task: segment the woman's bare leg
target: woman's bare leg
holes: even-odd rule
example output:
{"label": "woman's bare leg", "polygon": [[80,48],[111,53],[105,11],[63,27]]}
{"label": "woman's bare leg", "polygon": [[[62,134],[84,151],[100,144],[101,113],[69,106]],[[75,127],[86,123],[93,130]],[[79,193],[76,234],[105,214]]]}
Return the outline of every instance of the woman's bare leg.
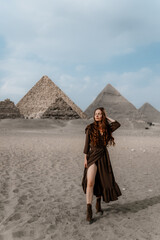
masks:
{"label": "woman's bare leg", "polygon": [[87,187],[86,196],[86,200],[87,204],[92,204],[93,194],[93,189],[95,181],[96,171],[97,173],[97,168],[96,164],[93,164],[88,168],[87,173]]}

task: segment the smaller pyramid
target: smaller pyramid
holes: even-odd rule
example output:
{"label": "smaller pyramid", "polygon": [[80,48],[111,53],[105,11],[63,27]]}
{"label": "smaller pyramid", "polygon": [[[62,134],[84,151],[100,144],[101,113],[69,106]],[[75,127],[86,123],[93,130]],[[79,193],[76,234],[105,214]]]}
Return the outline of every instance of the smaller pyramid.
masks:
{"label": "smaller pyramid", "polygon": [[81,117],[77,114],[77,112],[73,110],[71,106],[70,106],[60,97],[61,98],[57,98],[55,102],[51,104],[49,108],[44,112],[41,118],[46,118],[63,119],[67,120],[70,119],[77,119]]}
{"label": "smaller pyramid", "polygon": [[0,101],[0,119],[10,118],[14,119],[15,118],[23,118],[23,115],[21,115],[19,110],[15,105],[13,101],[10,101],[10,99],[7,99],[3,101]]}
{"label": "smaller pyramid", "polygon": [[143,114],[148,118],[146,119],[150,122],[155,122],[159,123],[160,121],[160,112],[156,109],[150,104],[149,103],[145,103],[140,109],[139,107],[139,111],[142,115]]}
{"label": "smaller pyramid", "polygon": [[142,116],[141,115],[133,104],[131,103],[118,92],[111,84],[107,84],[107,85],[99,94],[93,102],[85,111],[85,113],[88,117],[92,117],[95,109],[98,107],[104,107],[108,115],[109,116],[113,117],[115,119],[119,119],[138,120],[142,118]]}

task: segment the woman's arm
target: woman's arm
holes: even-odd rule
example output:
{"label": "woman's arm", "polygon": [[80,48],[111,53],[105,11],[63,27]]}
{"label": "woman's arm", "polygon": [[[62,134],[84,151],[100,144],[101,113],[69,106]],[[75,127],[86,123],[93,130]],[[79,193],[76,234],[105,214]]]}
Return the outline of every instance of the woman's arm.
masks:
{"label": "woman's arm", "polygon": [[111,123],[117,121],[112,119],[113,118],[109,118],[108,116],[106,117]]}
{"label": "woman's arm", "polygon": [[108,121],[111,122],[115,122],[115,120],[109,117],[108,116],[106,111],[105,109],[105,114]]}
{"label": "woman's arm", "polygon": [[121,126],[121,125],[118,121],[108,117],[109,116],[106,117],[109,122],[110,127],[111,131],[112,132],[113,132]]}

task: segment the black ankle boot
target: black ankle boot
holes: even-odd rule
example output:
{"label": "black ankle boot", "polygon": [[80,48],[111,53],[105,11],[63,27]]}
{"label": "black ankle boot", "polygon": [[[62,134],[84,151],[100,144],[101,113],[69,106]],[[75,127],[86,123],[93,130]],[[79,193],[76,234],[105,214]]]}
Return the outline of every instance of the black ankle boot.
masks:
{"label": "black ankle boot", "polygon": [[96,203],[96,213],[98,213],[103,214],[103,210],[101,208],[101,198],[97,198]]}
{"label": "black ankle boot", "polygon": [[92,205],[91,204],[87,204],[87,213],[86,220],[90,222],[88,223],[92,223],[93,220],[92,215]]}

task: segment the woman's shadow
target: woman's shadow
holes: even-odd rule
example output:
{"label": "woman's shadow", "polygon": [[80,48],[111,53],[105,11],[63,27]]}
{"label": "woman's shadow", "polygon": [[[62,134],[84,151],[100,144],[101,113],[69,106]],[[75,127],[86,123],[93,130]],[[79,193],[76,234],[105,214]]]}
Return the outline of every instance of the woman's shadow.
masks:
{"label": "woman's shadow", "polygon": [[[115,203],[111,205],[107,208],[103,208],[104,213],[107,212],[109,214],[115,214],[120,213],[124,214],[131,213],[135,213],[154,205],[160,203],[160,194],[159,196],[155,196],[150,198],[147,198],[142,200],[138,200],[133,202],[121,204]],[[95,221],[96,221],[101,218],[106,217],[106,215],[102,214],[104,215],[95,216]]]}

